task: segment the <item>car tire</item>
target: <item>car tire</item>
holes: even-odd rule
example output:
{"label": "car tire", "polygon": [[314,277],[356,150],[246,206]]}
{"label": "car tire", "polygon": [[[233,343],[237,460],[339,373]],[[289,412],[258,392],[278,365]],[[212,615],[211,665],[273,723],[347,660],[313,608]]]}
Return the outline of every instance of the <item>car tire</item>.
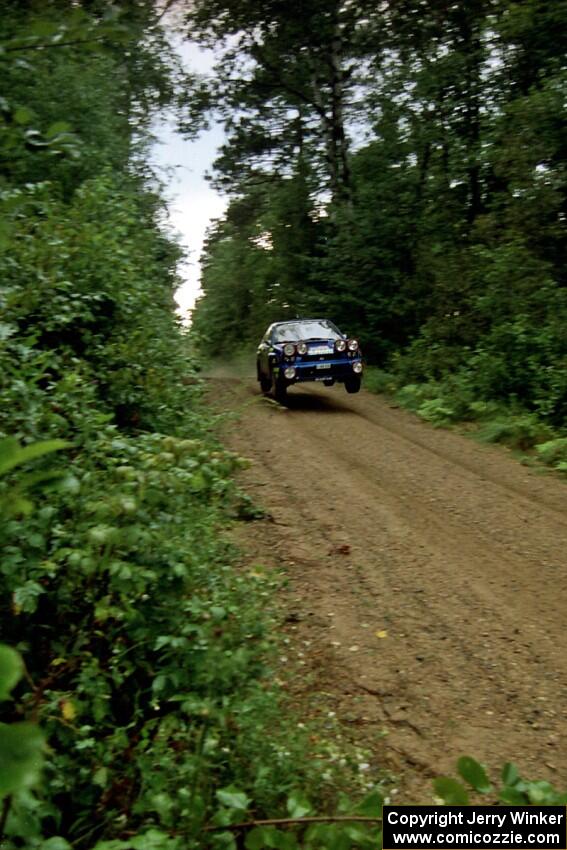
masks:
{"label": "car tire", "polygon": [[280,376],[276,377],[271,369],[271,382],[270,382],[272,394],[276,401],[282,404],[286,402],[287,396],[287,386],[284,380]]}
{"label": "car tire", "polygon": [[263,394],[269,394],[271,390],[272,386],[272,381],[270,377],[265,377],[258,368],[258,380],[260,384],[260,387]]}
{"label": "car tire", "polygon": [[345,379],[345,383],[344,381],[346,392],[350,394],[358,393],[361,388],[361,378],[358,376]]}

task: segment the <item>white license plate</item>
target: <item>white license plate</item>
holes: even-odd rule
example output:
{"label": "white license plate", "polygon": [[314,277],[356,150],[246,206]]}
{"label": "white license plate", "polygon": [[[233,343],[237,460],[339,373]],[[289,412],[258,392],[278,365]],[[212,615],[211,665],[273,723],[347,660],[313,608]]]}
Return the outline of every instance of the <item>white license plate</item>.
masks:
{"label": "white license plate", "polygon": [[327,346],[320,346],[316,347],[311,347],[308,351],[309,355],[322,355],[330,353],[330,348]]}
{"label": "white license plate", "polygon": [[329,363],[319,363],[321,364],[316,364],[316,369],[329,369],[331,368],[331,364]]}

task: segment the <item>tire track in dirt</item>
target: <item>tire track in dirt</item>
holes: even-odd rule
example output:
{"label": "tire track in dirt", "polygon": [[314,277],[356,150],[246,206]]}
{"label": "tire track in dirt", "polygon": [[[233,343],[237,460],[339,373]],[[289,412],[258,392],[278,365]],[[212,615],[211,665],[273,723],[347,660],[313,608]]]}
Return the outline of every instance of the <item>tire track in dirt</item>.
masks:
{"label": "tire track in dirt", "polygon": [[[286,601],[298,625],[292,627],[297,638],[310,644],[305,656],[315,676],[314,691],[320,690],[356,740],[372,748],[375,765],[403,774],[399,793],[414,802],[430,800],[430,775],[453,771],[456,759],[466,752],[485,762],[495,774],[506,760],[515,761],[525,775],[567,785],[565,710],[567,702],[567,658],[563,631],[567,558],[567,486],[562,482],[526,469],[502,450],[480,446],[458,434],[435,430],[370,393],[346,398],[341,388],[291,391],[288,409],[257,400],[253,382],[213,382],[226,408],[242,409],[242,416],[224,435],[231,446],[254,461],[241,482],[274,518],[246,526],[243,540],[252,557],[286,569],[292,584]],[[302,697],[318,705],[315,692]]]}

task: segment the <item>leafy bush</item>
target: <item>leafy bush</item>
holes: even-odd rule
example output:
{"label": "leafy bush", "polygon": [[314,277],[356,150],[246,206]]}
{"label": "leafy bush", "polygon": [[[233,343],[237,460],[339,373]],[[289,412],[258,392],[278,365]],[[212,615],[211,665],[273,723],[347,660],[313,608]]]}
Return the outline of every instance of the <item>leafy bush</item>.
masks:
{"label": "leafy bush", "polygon": [[525,413],[515,415],[511,413],[507,416],[489,421],[481,427],[478,436],[482,441],[490,443],[503,443],[513,448],[524,450],[531,449],[538,443],[551,435],[551,430],[533,414]]}
{"label": "leafy bush", "polygon": [[[543,461],[563,470],[562,463],[567,461],[563,438],[550,439],[555,432],[537,413],[523,410],[515,398],[507,404],[491,400],[482,400],[475,395],[474,382],[468,369],[453,374],[448,374],[443,380],[408,384],[397,390],[394,397],[402,406],[416,413],[422,418],[436,426],[447,426],[458,422],[475,421],[479,423],[478,439],[492,443],[503,443],[513,448],[528,450],[535,447]],[[370,383],[370,391],[383,391]],[[392,375],[392,383],[388,386],[395,386],[396,377]],[[541,441],[547,441],[540,447]]]}
{"label": "leafy bush", "polygon": [[401,387],[396,394],[396,400],[404,407],[410,410],[417,412],[425,402],[435,398],[437,387],[431,384],[409,384]]}
{"label": "leafy bush", "polygon": [[[43,766],[46,746],[44,736],[36,723],[21,722],[0,723],[0,802],[11,799],[12,795],[22,795],[39,783]],[[24,668],[20,654],[10,647],[0,644],[0,701],[11,700],[11,693],[23,676]]]}
{"label": "leafy bush", "polygon": [[[260,569],[240,574],[231,565],[233,553],[218,535],[239,496],[230,477],[242,459],[200,439],[184,439],[152,433],[126,436],[109,423],[90,442],[87,451],[69,452],[65,474],[51,466],[48,453],[66,446],[56,441],[20,448],[9,438],[0,445],[0,502],[5,508],[0,537],[5,556],[0,574],[3,634],[23,655],[0,647],[0,673],[6,681],[0,697],[7,696],[25,669],[26,683],[19,686],[15,706],[6,706],[2,718],[32,717],[36,724],[0,724],[0,762],[23,781],[21,786],[6,785],[9,778],[0,773],[0,798],[8,799],[4,832],[5,846],[90,846],[99,839],[99,850],[140,846],[183,847],[234,846],[233,823],[265,814],[299,817],[312,811],[313,803],[305,803],[305,789],[317,801],[323,785],[331,802],[345,781],[343,767],[326,764],[325,780],[321,777],[324,742],[314,743],[293,717],[282,719],[281,697],[269,669],[277,628],[270,604],[278,583]],[[375,827],[369,832],[353,803],[343,802],[345,824],[333,826],[323,822],[302,837],[302,847],[319,847],[322,838],[343,847],[348,834],[363,848],[375,840]],[[44,488],[57,475],[58,489],[36,499],[35,512],[28,497],[32,486]],[[38,767],[43,759],[46,782],[38,791]],[[41,472],[27,471],[31,463],[47,465]],[[203,828],[211,840],[203,842]]]}
{"label": "leafy bush", "polygon": [[[130,438],[109,424],[83,452],[70,459],[61,488],[24,520],[17,516],[5,518],[1,532],[4,557],[1,574],[3,635],[23,653],[28,686],[18,691],[17,711],[37,719],[49,743],[45,769],[48,793],[44,799],[23,791],[12,799],[4,831],[10,842],[25,841],[32,846],[43,838],[62,836],[80,846],[100,837],[112,838],[122,831],[158,830],[164,842],[173,829],[182,832],[188,847],[215,812],[249,809],[235,805],[236,794],[219,797],[218,788],[234,787],[260,811],[279,811],[301,778],[303,785],[317,787],[319,772],[316,759],[309,767],[307,733],[295,729],[292,737],[279,716],[277,688],[268,685],[267,668],[275,625],[268,611],[275,581],[263,573],[239,574],[230,566],[230,551],[217,534],[235,494],[229,475],[239,463],[238,457],[201,441],[147,433]],[[14,487],[9,474],[3,487]]]}
{"label": "leafy bush", "polygon": [[376,367],[366,367],[364,374],[364,387],[370,391],[376,393],[384,393],[393,394],[398,386],[396,378],[394,374],[380,369]]}
{"label": "leafy bush", "polygon": [[442,383],[430,382],[422,384],[411,384],[401,387],[397,392],[395,398],[402,406],[417,413],[420,417],[436,426],[445,426],[464,418],[468,418],[466,407],[456,394],[452,392]]}
{"label": "leafy bush", "polygon": [[458,417],[453,409],[441,398],[434,398],[426,401],[421,404],[417,410],[418,415],[422,418],[437,426],[445,425],[455,421]]}
{"label": "leafy bush", "polygon": [[547,441],[536,446],[536,450],[541,460],[546,464],[563,471],[567,471],[567,438],[557,438]]}

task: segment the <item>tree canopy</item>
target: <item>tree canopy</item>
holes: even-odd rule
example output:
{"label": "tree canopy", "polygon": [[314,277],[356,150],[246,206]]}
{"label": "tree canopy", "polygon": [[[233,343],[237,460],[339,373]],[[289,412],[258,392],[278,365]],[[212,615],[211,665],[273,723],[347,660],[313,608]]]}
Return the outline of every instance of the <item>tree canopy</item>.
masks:
{"label": "tree canopy", "polygon": [[277,3],[219,2],[193,4],[188,23],[192,38],[223,40],[228,45],[212,98],[227,120],[228,142],[217,162],[215,178],[233,198],[226,220],[212,230],[204,255],[203,294],[195,313],[195,328],[213,350],[228,350],[231,340],[243,333],[251,342],[264,322],[307,310],[323,312],[363,339],[367,355],[377,363],[401,363],[406,380],[440,380],[444,375],[462,373],[482,398],[515,399],[560,423],[565,416],[565,259],[567,202],[565,132],[565,42],[567,3],[541,0],[479,0],[461,5],[428,0],[377,4],[308,2],[299,13]]}

